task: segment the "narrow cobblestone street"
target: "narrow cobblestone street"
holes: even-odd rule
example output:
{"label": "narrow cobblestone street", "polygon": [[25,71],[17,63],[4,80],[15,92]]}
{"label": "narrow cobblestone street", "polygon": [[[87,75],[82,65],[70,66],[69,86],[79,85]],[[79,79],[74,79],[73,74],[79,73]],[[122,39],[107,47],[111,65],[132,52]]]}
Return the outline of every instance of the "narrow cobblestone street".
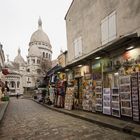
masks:
{"label": "narrow cobblestone street", "polygon": [[0,125],[0,139],[3,140],[139,140],[140,138],[136,138],[136,137],[107,128],[102,127],[89,122],[85,121],[66,115],[48,109],[30,100],[22,99],[11,98],[10,102],[3,120],[1,124]]}

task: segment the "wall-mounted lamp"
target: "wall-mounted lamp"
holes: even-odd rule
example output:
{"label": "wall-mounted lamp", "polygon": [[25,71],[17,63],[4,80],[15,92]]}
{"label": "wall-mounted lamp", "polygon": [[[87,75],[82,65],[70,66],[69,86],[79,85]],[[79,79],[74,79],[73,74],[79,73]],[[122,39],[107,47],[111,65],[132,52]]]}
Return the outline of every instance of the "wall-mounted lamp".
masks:
{"label": "wall-mounted lamp", "polygon": [[134,46],[129,46],[131,47],[126,48],[126,50],[130,50],[134,48]]}
{"label": "wall-mounted lamp", "polygon": [[94,59],[98,60],[102,57],[97,57]]}
{"label": "wall-mounted lamp", "polygon": [[77,67],[82,67],[82,65],[78,65]]}
{"label": "wall-mounted lamp", "polygon": [[65,69],[66,72],[70,70],[69,69]]}

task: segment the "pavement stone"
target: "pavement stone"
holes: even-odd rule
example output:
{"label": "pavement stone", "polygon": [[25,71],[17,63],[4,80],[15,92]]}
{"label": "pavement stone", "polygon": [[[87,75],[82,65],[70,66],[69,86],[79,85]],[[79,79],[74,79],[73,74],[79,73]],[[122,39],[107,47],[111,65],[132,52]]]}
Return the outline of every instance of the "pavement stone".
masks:
{"label": "pavement stone", "polygon": [[140,138],[140,123],[138,123],[138,124],[132,121],[127,121],[120,119],[114,117],[101,114],[94,113],[81,110],[68,110],[61,108],[56,108],[56,107],[45,104],[40,103],[34,100],[36,102],[48,108],[65,114],[78,118],[94,123],[102,126],[117,130],[127,133],[137,136],[139,136]]}
{"label": "pavement stone", "polygon": [[9,101],[0,101],[0,122],[1,122],[3,118],[8,105]]}
{"label": "pavement stone", "polygon": [[31,100],[24,99],[20,99],[12,98],[9,104],[4,117],[1,124],[0,125],[0,140],[140,140],[140,138],[108,128],[99,125],[80,119],[58,112],[51,110],[36,103]]}

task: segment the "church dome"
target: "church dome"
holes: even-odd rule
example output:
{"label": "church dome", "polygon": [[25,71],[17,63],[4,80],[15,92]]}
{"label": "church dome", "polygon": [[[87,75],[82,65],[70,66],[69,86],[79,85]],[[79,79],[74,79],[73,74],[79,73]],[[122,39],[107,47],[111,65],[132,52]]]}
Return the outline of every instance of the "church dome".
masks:
{"label": "church dome", "polygon": [[30,43],[35,42],[41,42],[45,43],[50,44],[50,41],[46,33],[43,31],[42,26],[42,22],[40,18],[39,17],[38,24],[38,30],[33,33],[30,40]]}
{"label": "church dome", "polygon": [[36,56],[40,57],[41,55],[41,53],[38,47],[37,46],[35,47],[36,46],[31,46],[29,49],[29,54],[27,55],[32,56]]}
{"label": "church dome", "polygon": [[21,52],[19,47],[18,51],[18,55],[15,57],[14,62],[20,64],[20,65],[24,65],[25,63],[24,58],[23,60],[23,56],[22,58],[20,51]]}

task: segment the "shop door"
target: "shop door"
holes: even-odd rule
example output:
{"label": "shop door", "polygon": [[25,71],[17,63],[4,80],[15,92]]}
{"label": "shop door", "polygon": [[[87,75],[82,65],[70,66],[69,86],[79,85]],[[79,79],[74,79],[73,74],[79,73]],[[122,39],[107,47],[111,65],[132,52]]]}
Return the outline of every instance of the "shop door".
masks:
{"label": "shop door", "polygon": [[74,108],[77,109],[82,109],[82,78],[76,78],[75,81],[75,90],[74,97],[75,95],[74,104]]}

